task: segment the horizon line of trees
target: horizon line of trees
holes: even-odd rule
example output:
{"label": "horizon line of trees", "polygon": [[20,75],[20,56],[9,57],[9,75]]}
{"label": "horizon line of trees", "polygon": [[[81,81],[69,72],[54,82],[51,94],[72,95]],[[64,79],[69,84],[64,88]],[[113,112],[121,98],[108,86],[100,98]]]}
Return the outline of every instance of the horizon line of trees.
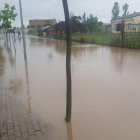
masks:
{"label": "horizon line of trees", "polygon": [[92,34],[94,32],[100,32],[102,29],[103,22],[102,21],[98,21],[98,17],[96,16],[94,17],[91,13],[88,18],[87,16],[86,18],[86,14],[85,11],[82,17],[82,22],[90,32]]}
{"label": "horizon line of trees", "polygon": [[[114,2],[114,5],[111,11],[112,11],[111,21],[112,20],[114,20],[118,18],[120,13],[120,7],[118,2]],[[129,6],[126,2],[122,7],[123,12],[122,16],[125,16],[129,14],[128,10]]]}
{"label": "horizon line of trees", "polygon": [[[84,13],[81,18],[81,16],[75,16],[74,14],[70,14],[70,22],[71,32],[74,33],[87,33],[88,31],[92,34],[94,32],[100,32],[102,29],[103,22],[102,21],[98,21],[98,17],[96,16],[94,17],[91,13],[88,18],[87,16],[86,18],[86,14],[84,11]],[[57,33],[59,31],[61,35],[64,31],[65,33],[65,21],[62,21],[54,25],[54,28]]]}

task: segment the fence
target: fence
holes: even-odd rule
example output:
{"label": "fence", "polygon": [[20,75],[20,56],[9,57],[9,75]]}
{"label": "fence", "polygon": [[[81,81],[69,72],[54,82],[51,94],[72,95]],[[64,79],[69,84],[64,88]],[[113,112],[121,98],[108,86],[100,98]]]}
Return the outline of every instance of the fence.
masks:
{"label": "fence", "polygon": [[122,32],[121,31],[122,41],[122,47],[136,48],[140,48],[140,24],[126,24],[128,25],[123,25]]}

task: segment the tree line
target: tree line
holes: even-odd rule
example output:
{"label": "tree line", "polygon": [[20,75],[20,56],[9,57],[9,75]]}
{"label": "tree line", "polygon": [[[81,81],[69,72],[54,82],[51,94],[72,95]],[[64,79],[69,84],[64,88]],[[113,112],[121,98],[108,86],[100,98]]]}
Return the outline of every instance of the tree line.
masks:
{"label": "tree line", "polygon": [[[118,2],[115,2],[113,7],[112,10],[112,15],[111,19],[114,20],[118,18],[120,13],[120,7]],[[122,7],[123,12],[122,16],[125,16],[129,14],[128,10],[129,6],[126,2]]]}
{"label": "tree line", "polygon": [[[72,14],[70,14],[70,23],[71,33],[85,33],[89,31],[92,35],[93,32],[100,32],[102,29],[103,22],[102,21],[98,21],[98,17],[96,16],[94,17],[91,13],[88,18],[87,16],[86,18],[86,14],[85,11],[82,17],[80,16],[76,16]],[[54,28],[57,33],[59,30],[60,34],[64,32],[65,32],[65,21],[62,21],[54,25]]]}
{"label": "tree line", "polygon": [[98,17],[96,16],[94,17],[91,13],[88,18],[87,16],[86,18],[86,14],[85,11],[82,17],[82,22],[86,27],[88,31],[89,29],[90,33],[96,32],[100,32],[102,28],[103,22],[102,21],[98,21]]}

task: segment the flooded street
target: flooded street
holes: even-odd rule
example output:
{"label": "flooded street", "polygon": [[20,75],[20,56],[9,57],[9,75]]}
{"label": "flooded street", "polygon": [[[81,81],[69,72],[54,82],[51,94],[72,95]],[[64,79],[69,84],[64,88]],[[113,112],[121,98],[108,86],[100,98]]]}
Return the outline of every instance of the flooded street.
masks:
{"label": "flooded street", "polygon": [[24,61],[22,38],[20,41],[17,36],[15,42],[13,42],[11,37],[11,43],[7,42],[5,38],[0,34],[0,82],[4,81],[6,87],[15,95],[16,95],[26,104],[30,111],[40,115],[48,126],[48,140],[136,140],[140,139],[139,129],[140,131],[140,54],[140,50],[126,49],[111,47],[88,44],[83,44],[76,42],[72,42],[72,57],[71,61],[72,73],[72,119],[71,123],[66,123],[64,119],[65,118],[66,98],[66,45],[65,41],[35,37],[26,35],[27,61]]}

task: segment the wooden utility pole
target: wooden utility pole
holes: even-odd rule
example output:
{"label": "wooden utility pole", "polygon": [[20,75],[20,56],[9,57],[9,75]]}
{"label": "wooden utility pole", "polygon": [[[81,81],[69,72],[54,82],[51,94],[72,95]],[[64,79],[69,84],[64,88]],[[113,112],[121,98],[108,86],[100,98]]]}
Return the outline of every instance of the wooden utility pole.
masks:
{"label": "wooden utility pole", "polygon": [[67,0],[62,0],[63,4],[65,17],[66,29],[66,38],[67,44],[66,59],[66,68],[67,84],[67,89],[66,104],[66,119],[65,117],[66,122],[72,121],[71,120],[71,109],[72,99],[71,95],[72,97],[71,92],[71,39],[70,24],[69,12]]}

